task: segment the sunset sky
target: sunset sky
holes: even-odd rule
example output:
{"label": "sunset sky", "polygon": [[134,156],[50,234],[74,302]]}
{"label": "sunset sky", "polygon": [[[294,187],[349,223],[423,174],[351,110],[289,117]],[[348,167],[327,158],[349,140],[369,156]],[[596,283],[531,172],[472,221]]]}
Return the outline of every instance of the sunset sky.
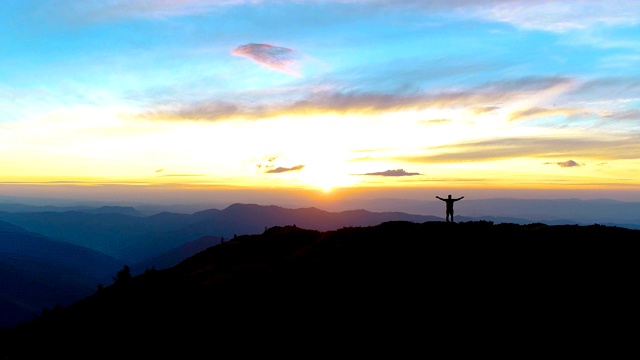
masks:
{"label": "sunset sky", "polygon": [[116,199],[189,191],[193,194],[233,189],[256,193],[295,190],[326,196],[372,191],[368,196],[398,196],[434,199],[434,195],[513,196],[607,198],[640,202],[640,1],[418,0],[101,0],[85,1],[46,0],[0,0],[0,196],[77,196]]}

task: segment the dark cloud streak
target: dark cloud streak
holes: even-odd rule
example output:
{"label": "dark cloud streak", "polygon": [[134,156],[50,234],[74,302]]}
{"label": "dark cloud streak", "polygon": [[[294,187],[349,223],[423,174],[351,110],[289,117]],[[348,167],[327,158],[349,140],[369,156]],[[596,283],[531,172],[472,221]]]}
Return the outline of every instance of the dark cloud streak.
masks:
{"label": "dark cloud streak", "polygon": [[265,171],[265,173],[281,173],[295,171],[300,171],[303,167],[304,169],[304,165],[299,165],[288,168],[284,167],[277,167],[277,168]]}
{"label": "dark cloud streak", "polygon": [[358,175],[375,176],[388,176],[393,177],[406,176],[410,176],[421,175],[420,173],[412,172],[407,172],[403,169],[397,169],[393,170],[388,170],[380,172],[376,172],[360,174]]}
{"label": "dark cloud streak", "polygon": [[557,162],[556,164],[563,168],[568,167],[579,167],[580,165],[576,162],[573,160],[567,160],[569,161],[561,162]]}

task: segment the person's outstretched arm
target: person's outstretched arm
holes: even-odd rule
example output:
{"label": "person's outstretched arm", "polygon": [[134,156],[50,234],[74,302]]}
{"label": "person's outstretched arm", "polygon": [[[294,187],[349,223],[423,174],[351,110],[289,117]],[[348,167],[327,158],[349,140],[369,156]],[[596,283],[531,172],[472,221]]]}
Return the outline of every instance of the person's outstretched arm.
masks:
{"label": "person's outstretched arm", "polygon": [[456,200],[456,201],[460,200],[464,198],[464,196],[461,197],[454,200]]}
{"label": "person's outstretched arm", "polygon": [[444,199],[438,196],[436,196],[437,199],[444,200]]}

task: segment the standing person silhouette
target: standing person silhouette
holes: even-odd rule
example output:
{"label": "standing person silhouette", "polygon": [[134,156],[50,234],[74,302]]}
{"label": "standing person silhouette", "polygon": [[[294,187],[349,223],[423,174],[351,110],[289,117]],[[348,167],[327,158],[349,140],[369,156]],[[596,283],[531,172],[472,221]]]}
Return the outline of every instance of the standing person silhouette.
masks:
{"label": "standing person silhouette", "polygon": [[[446,202],[446,222],[450,222],[448,221],[454,222],[454,207],[453,209],[454,202],[458,201],[464,198],[464,196],[463,196],[459,198],[454,198],[450,195],[449,194],[447,199],[436,196],[436,198],[445,202]],[[448,219],[450,218],[451,220]]]}

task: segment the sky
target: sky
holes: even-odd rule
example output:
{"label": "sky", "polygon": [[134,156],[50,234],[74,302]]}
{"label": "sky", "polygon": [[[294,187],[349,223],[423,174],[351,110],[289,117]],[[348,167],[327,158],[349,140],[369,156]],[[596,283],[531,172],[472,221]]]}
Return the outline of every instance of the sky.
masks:
{"label": "sky", "polygon": [[197,199],[243,193],[266,201],[297,193],[323,198],[352,195],[428,199],[449,194],[458,197],[610,198],[625,201],[640,201],[640,1],[419,0],[86,0],[0,0],[0,195],[68,197],[111,199]]}

